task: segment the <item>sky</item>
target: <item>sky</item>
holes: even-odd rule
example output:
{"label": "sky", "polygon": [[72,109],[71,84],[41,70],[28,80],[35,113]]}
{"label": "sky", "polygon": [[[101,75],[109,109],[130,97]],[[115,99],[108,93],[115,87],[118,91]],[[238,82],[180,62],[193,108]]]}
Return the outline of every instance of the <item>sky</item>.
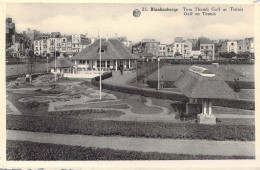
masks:
{"label": "sky", "polygon": [[[254,36],[254,5],[213,5],[200,4],[195,5],[181,4],[95,4],[91,3],[79,4],[67,4],[63,3],[59,4],[41,3],[30,4],[6,4],[6,17],[11,17],[16,25],[17,32],[21,32],[28,28],[35,29],[44,33],[51,32],[59,32],[62,34],[68,34],[87,33],[89,37],[97,37],[99,30],[102,37],[106,37],[122,36],[126,37],[133,42],[137,42],[145,38],[153,38],[163,43],[173,43],[174,37],[195,38],[203,36],[213,39],[240,39]],[[192,8],[194,13],[194,7],[207,8],[212,8],[229,9],[225,12],[216,12],[215,16],[184,16],[183,7]],[[150,10],[150,7],[177,8],[178,12],[164,11],[141,11],[140,17],[133,17],[133,10],[137,9],[141,10],[143,6]],[[230,11],[230,7],[239,8],[243,8],[243,11]]]}

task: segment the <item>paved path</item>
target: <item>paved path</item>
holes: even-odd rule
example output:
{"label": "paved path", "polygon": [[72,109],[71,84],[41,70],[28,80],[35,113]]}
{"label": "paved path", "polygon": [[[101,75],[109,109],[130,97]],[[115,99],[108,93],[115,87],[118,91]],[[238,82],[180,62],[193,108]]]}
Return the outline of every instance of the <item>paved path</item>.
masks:
{"label": "paved path", "polygon": [[218,141],[196,140],[186,140],[164,139],[138,138],[114,137],[100,137],[96,136],[76,135],[54,134],[47,133],[29,132],[23,131],[7,130],[7,140],[15,140],[36,142],[43,143],[48,143],[68,145],[77,146],[89,147],[104,148],[108,148],[116,150],[122,150],[137,151],[148,152],[171,153],[180,154],[203,155],[214,155],[235,156],[233,155],[242,156],[255,156],[255,142],[231,141]]}
{"label": "paved path", "polygon": [[108,84],[109,84],[125,86],[131,86],[127,84],[127,82],[135,78],[136,76],[136,72],[129,71],[125,71],[122,76],[121,73],[119,71],[115,72],[117,71],[113,71],[112,74],[113,76],[107,79],[101,81]]}
{"label": "paved path", "polygon": [[21,114],[21,113],[7,98],[6,100],[6,109],[7,107],[6,114],[22,115]]}

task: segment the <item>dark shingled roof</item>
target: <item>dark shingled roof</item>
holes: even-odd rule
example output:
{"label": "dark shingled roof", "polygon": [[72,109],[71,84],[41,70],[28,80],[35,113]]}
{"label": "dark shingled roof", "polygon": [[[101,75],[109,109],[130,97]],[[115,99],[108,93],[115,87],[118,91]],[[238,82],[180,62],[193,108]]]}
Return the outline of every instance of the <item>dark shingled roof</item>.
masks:
{"label": "dark shingled roof", "polygon": [[[102,39],[101,42],[101,46],[106,46],[106,51],[104,52],[102,52],[101,57],[104,59],[138,59],[139,57],[132,53],[130,51],[125,45],[118,40],[116,39],[110,39],[107,41]],[[100,41],[98,40],[88,46],[77,54],[70,59],[95,59],[93,60],[99,59],[99,55]]]}
{"label": "dark shingled roof", "polygon": [[[73,67],[74,65],[75,64],[71,62],[71,61],[64,58],[57,58],[56,61],[56,67],[59,68],[64,68]],[[55,60],[54,60],[50,63],[50,67],[55,67]]]}
{"label": "dark shingled roof", "polygon": [[225,81],[216,76],[212,77],[207,77],[191,71],[187,71],[181,76],[178,79],[174,84],[182,93],[188,97],[193,98],[202,98],[221,99],[239,99],[238,95],[228,86]]}

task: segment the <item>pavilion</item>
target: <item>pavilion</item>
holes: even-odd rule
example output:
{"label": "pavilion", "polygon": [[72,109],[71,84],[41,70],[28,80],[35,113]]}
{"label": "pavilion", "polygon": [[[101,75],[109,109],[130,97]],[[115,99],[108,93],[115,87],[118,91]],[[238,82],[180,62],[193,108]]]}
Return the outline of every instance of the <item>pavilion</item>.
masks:
{"label": "pavilion", "polygon": [[[211,70],[201,67],[196,66],[192,66],[190,69],[181,76],[178,79],[174,84],[182,93],[190,99],[186,105],[186,109],[188,103],[196,103],[200,103],[201,101],[202,107],[202,113],[198,115],[198,123],[207,124],[214,124],[216,123],[216,119],[214,115],[212,113],[212,104],[211,99],[239,99],[238,95],[229,87],[227,83],[220,78],[215,75]],[[186,110],[187,113],[187,109]]]}
{"label": "pavilion", "polygon": [[[136,66],[136,62],[139,57],[132,53],[131,52],[124,44],[117,39],[101,39],[101,47],[100,44],[100,39],[98,40],[88,46],[77,54],[71,58],[75,65],[76,72],[79,71],[83,72],[93,70],[91,71],[99,70],[99,68],[106,71],[107,70],[118,70],[119,66],[121,66],[125,69],[131,69],[135,67]],[[101,52],[101,68],[100,65],[100,50]]]}

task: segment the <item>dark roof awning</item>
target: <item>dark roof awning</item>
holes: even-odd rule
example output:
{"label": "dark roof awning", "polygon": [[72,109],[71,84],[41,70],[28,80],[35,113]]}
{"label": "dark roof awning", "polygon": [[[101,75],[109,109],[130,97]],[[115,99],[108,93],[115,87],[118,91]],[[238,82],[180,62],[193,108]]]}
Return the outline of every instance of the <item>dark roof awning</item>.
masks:
{"label": "dark roof awning", "polygon": [[[101,53],[103,59],[110,59],[114,60],[119,59],[135,59],[135,60],[139,58],[138,56],[130,52],[130,51],[123,43],[116,39],[110,39],[107,41],[102,39],[101,45],[101,49],[104,49],[105,47],[105,51]],[[77,59],[87,60],[92,59],[92,60],[99,59],[99,52],[100,44],[100,40],[98,40],[88,46],[77,54],[70,59],[78,60]]]}
{"label": "dark roof awning", "polygon": [[181,76],[179,78],[174,84],[185,96],[192,98],[199,98],[220,99],[239,99],[238,95],[234,92],[232,88],[229,87],[227,83],[218,77],[216,76],[212,76],[212,74],[209,74],[209,76],[207,76],[205,70],[201,75],[198,71],[197,73],[190,70],[186,72]]}

